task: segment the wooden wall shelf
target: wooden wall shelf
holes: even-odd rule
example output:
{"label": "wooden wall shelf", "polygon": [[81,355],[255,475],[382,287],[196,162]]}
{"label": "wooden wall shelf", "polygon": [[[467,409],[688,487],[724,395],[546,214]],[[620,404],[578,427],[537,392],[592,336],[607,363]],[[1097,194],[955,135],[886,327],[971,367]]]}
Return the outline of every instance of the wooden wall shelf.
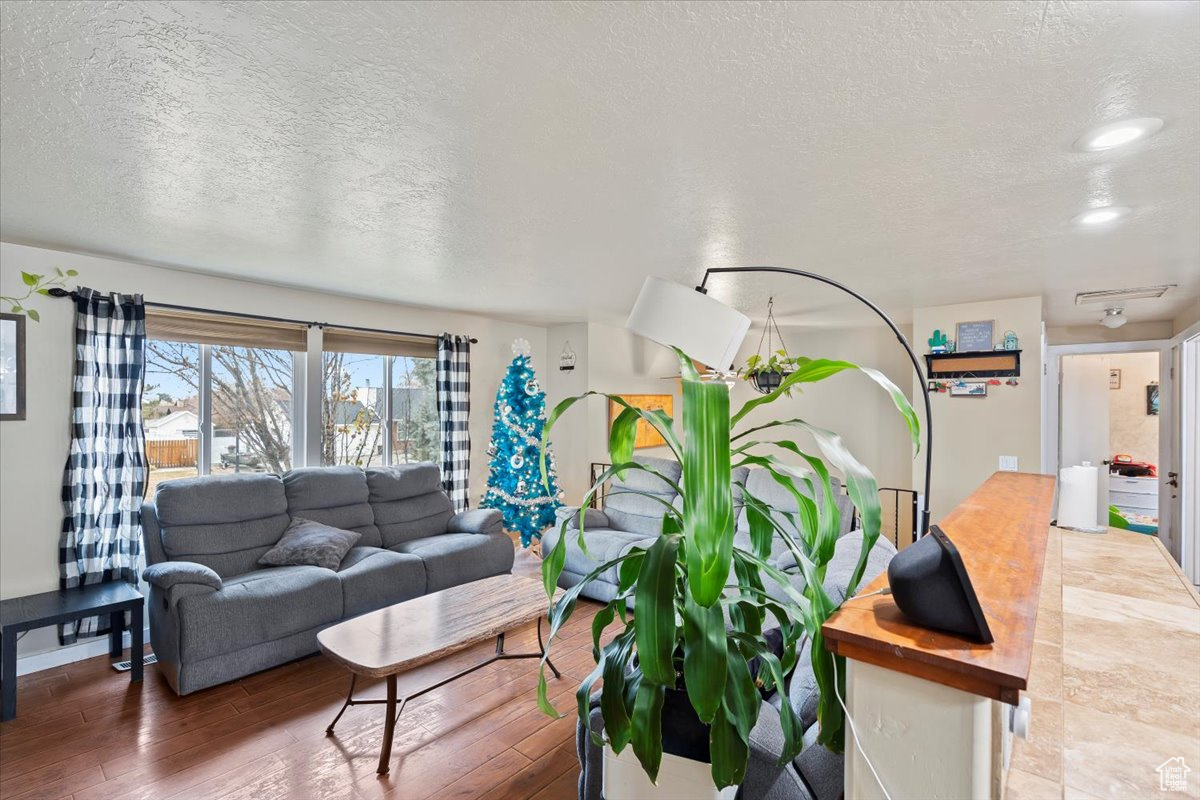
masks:
{"label": "wooden wall shelf", "polygon": [[928,379],[1018,377],[1020,373],[1020,360],[1021,350],[962,352],[935,354],[925,354]]}

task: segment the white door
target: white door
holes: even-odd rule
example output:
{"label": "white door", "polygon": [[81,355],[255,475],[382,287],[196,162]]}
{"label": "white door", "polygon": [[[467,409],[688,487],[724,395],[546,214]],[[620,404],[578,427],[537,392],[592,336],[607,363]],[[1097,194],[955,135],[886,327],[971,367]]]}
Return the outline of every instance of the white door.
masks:
{"label": "white door", "polygon": [[[1178,474],[1164,483],[1172,490],[1172,518],[1178,521],[1175,528],[1178,533],[1180,564],[1193,584],[1200,586],[1200,335],[1184,341],[1175,349],[1179,354],[1175,375],[1180,401],[1178,418],[1180,431],[1172,471]],[[1172,480],[1179,486],[1169,485]]]}
{"label": "white door", "polygon": [[1104,355],[1064,356],[1061,360],[1060,389],[1060,431],[1059,468],[1089,463],[1099,468],[1097,525],[1107,526],[1109,500],[1108,491],[1109,485],[1106,462],[1110,459],[1109,446],[1110,435],[1109,418],[1109,358]]}

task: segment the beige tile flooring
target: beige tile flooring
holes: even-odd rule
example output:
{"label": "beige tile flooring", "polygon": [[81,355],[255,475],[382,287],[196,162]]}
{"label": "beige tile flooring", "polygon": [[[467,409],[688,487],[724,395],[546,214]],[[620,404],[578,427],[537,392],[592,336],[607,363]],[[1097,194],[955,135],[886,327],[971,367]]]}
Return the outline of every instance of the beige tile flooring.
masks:
{"label": "beige tile flooring", "polygon": [[[1100,536],[1051,529],[1037,622],[1028,693],[1033,709],[1028,740],[1015,739],[1007,796],[1011,800],[1173,797],[1200,798],[1200,600],[1155,537],[1115,530]],[[1191,769],[1186,793],[1162,793],[1155,768],[1169,758],[1182,756]]]}

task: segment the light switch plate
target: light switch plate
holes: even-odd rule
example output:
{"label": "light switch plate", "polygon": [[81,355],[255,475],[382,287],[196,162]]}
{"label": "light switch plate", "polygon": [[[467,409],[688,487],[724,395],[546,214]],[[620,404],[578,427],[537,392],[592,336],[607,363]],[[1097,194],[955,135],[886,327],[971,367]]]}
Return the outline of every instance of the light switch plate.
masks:
{"label": "light switch plate", "polygon": [[999,458],[999,471],[1009,471],[1014,472],[1018,471],[1018,457],[1014,456],[1007,456],[1001,455]]}

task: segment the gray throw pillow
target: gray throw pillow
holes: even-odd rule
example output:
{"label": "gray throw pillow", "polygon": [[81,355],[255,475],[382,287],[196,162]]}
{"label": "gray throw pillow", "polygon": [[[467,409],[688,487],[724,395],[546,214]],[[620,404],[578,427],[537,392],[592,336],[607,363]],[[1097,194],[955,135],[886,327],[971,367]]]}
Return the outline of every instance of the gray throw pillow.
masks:
{"label": "gray throw pillow", "polygon": [[266,566],[311,565],[336,570],[347,553],[361,537],[361,534],[336,528],[295,516],[277,544],[259,559],[258,564]]}

